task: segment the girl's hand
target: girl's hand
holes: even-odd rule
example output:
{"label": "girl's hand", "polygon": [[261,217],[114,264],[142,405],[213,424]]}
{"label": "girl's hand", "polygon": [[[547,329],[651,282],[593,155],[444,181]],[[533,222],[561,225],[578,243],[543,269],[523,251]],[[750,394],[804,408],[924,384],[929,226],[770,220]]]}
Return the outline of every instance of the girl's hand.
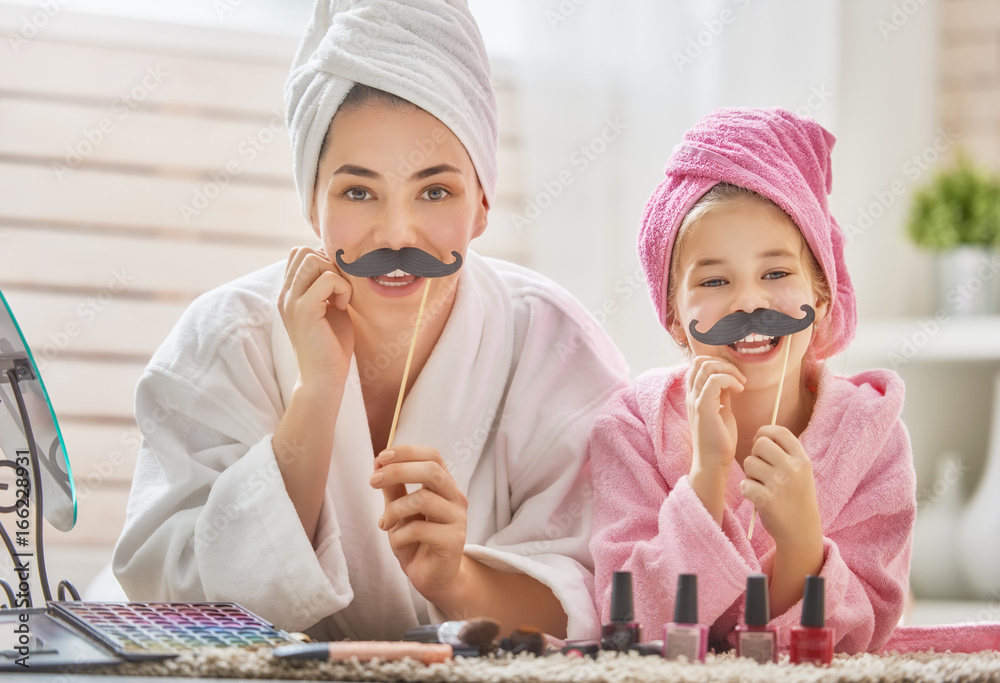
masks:
{"label": "girl's hand", "polygon": [[295,352],[299,368],[300,383],[343,387],[349,371],[354,345],[354,328],[347,310],[352,291],[351,285],[322,251],[306,247],[297,247],[289,254],[284,281],[278,299],[278,308]]}
{"label": "girl's hand", "polygon": [[784,426],[762,426],[757,433],[751,452],[742,465],[747,478],[740,484],[743,494],[755,504],[763,524],[780,550],[809,552],[822,551],[822,529],[811,462],[795,435]]}
{"label": "girl's hand", "polygon": [[[376,460],[375,469],[370,481],[372,486],[383,491],[386,507],[378,526],[388,533],[390,545],[402,569],[418,592],[435,604],[454,588],[463,559],[466,539],[468,502],[448,470],[440,454],[431,447],[399,445],[381,453]],[[406,484],[421,485],[417,490],[407,494]]]}
{"label": "girl's hand", "polygon": [[706,470],[724,470],[728,477],[728,471],[734,459],[737,440],[737,428],[735,418],[730,408],[730,394],[744,391],[746,379],[736,366],[726,360],[712,356],[699,356],[694,359],[692,369],[688,375],[687,409],[692,432],[694,456],[693,466]]}
{"label": "girl's hand", "polygon": [[735,455],[737,440],[737,424],[730,407],[730,394],[744,391],[746,379],[736,366],[726,360],[712,356],[696,356],[688,376],[687,408],[692,435],[693,457],[689,480],[692,487],[706,509],[717,522],[721,524],[725,503],[725,486]]}

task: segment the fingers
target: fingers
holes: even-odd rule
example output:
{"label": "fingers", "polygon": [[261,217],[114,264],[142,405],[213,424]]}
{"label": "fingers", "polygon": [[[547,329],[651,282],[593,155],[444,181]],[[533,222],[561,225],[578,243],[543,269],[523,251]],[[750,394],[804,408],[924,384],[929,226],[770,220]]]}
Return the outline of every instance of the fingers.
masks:
{"label": "fingers", "polygon": [[439,549],[442,556],[447,555],[447,550],[451,549],[460,553],[464,547],[466,537],[465,526],[447,525],[417,519],[406,522],[388,530],[388,537],[392,550],[397,554],[408,546],[415,544],[424,544],[432,548]]}
{"label": "fingers", "polygon": [[307,247],[296,247],[290,252],[286,268],[285,275],[279,300],[285,304],[290,300],[306,299],[313,303],[327,301],[342,310],[346,310],[351,295],[351,285],[343,276],[336,265],[329,261],[321,251]]}
{"label": "fingers", "polygon": [[725,382],[725,388],[731,388],[737,392],[742,391],[747,380],[744,374],[733,364],[721,358],[710,356],[697,356],[694,361],[692,370],[688,373],[688,391],[700,395],[710,383]]}
{"label": "fingers", "polygon": [[[380,454],[370,481],[371,486],[382,490],[386,501],[386,507],[381,528],[389,529],[402,520],[420,515],[429,521],[449,524],[464,520],[468,505],[466,498],[451,475],[439,453],[434,448],[413,446],[397,446]],[[421,487],[411,493],[407,493],[407,485]]]}

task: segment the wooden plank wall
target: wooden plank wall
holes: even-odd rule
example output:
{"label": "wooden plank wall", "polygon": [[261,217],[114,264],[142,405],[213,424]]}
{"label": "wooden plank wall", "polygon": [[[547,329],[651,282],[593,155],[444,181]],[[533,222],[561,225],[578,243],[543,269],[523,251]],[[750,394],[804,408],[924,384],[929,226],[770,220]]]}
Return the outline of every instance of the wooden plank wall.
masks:
{"label": "wooden plank wall", "polygon": [[939,5],[940,29],[940,51],[938,116],[942,129],[958,138],[963,148],[979,163],[994,170],[1000,170],[1000,4],[992,0],[947,0]]}
{"label": "wooden plank wall", "polygon": [[[232,34],[220,28],[218,37],[225,50],[205,51],[204,33],[194,48],[179,29],[175,38],[150,45],[79,31],[70,36],[43,32],[0,60],[0,283],[37,358],[60,420],[80,494],[79,525],[69,534],[47,531],[47,543],[103,548],[109,554],[121,529],[139,438],[132,414],[134,387],[148,359],[194,296],[242,274],[285,257],[290,247],[315,241],[299,214],[291,173],[291,155],[283,122],[281,92],[296,41],[288,40],[287,54],[261,57],[251,46],[233,48]],[[524,204],[517,183],[518,146],[512,116],[513,91],[506,83],[497,82],[503,117],[501,187],[492,222],[498,226],[475,245],[479,252],[527,261],[507,216]],[[136,21],[136,31],[117,31],[131,37],[150,27]]]}

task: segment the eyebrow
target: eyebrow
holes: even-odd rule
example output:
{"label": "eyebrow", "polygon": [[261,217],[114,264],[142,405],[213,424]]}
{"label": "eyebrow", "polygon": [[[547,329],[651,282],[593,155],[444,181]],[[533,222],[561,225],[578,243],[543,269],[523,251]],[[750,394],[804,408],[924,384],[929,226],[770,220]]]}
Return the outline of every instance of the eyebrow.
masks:
{"label": "eyebrow", "polygon": [[[786,249],[778,248],[759,253],[757,257],[761,259],[778,258],[795,258],[797,255]],[[725,264],[725,260],[717,258],[703,258],[697,260],[690,268],[695,269],[709,267],[713,267]]]}
{"label": "eyebrow", "polygon": [[[461,173],[458,168],[450,164],[445,163],[430,167],[417,171],[410,176],[409,180],[421,180],[444,173]],[[333,175],[346,174],[371,179],[380,179],[381,175],[375,171],[359,166],[352,164],[345,164],[334,171]]]}

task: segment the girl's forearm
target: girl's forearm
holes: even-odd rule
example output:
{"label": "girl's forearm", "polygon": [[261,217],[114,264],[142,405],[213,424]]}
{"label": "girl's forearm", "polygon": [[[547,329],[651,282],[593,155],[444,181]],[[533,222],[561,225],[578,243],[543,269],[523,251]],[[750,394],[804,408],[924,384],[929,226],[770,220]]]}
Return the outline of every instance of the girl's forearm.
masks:
{"label": "girl's forearm", "polygon": [[784,613],[802,598],[807,574],[819,575],[822,569],[824,558],[823,541],[820,537],[805,546],[794,548],[783,548],[779,546],[776,550],[769,585],[769,596],[772,619]]}

